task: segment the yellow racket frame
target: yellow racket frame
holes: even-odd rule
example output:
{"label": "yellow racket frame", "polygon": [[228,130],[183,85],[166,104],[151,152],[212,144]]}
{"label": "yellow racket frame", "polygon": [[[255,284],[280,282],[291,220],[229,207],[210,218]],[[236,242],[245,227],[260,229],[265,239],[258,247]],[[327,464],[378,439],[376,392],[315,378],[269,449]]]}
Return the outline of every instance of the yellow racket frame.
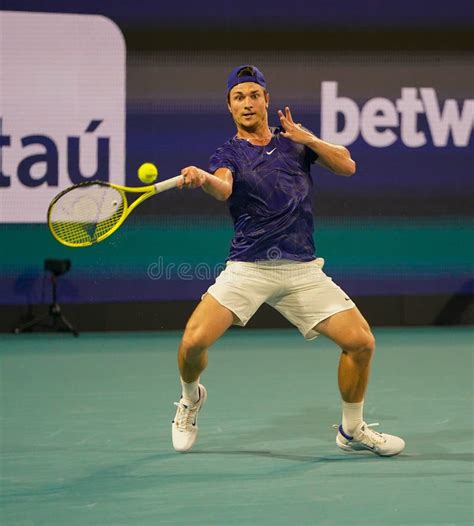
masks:
{"label": "yellow racket frame", "polygon": [[[47,216],[47,220],[48,226],[54,238],[60,243],[71,248],[78,248],[91,246],[100,242],[108,237],[117,231],[134,209],[144,201],[152,196],[162,192],[176,187],[183,176],[179,175],[153,185],[139,187],[128,187],[107,182],[101,181],[93,181],[77,184],[64,190],[55,196],[48,207]],[[113,227],[94,240],[89,242],[70,243],[62,239],[57,234],[53,226],[51,219],[51,213],[56,202],[65,194],[76,188],[92,185],[93,183],[113,188],[121,194],[124,203],[122,214],[120,218]],[[127,198],[126,193],[131,193],[135,194],[139,193],[143,194],[129,205]]]}

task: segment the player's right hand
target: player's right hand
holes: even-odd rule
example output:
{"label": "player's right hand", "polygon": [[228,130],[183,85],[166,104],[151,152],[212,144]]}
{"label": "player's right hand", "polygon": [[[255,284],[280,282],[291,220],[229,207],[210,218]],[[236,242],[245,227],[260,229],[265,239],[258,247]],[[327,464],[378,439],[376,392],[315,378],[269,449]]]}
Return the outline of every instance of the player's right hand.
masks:
{"label": "player's right hand", "polygon": [[182,180],[178,181],[177,186],[178,189],[186,188],[190,189],[197,188],[202,186],[206,183],[207,179],[207,173],[204,171],[194,166],[190,166],[182,169],[180,174],[183,176]]}

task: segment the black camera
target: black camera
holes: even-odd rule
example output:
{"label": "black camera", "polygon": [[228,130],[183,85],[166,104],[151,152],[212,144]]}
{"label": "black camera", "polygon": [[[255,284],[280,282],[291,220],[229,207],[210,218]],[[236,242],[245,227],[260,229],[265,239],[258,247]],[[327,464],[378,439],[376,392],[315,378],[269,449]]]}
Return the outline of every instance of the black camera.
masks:
{"label": "black camera", "polygon": [[56,276],[59,276],[69,271],[71,267],[71,261],[68,259],[64,260],[58,259],[45,259],[44,262],[44,270],[48,271],[52,273]]}

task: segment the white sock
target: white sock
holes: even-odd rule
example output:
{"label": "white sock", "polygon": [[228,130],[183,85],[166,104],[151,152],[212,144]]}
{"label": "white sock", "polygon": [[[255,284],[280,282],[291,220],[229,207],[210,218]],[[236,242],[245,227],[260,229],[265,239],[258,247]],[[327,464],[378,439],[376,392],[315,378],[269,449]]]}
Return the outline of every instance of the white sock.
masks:
{"label": "white sock", "polygon": [[190,402],[197,402],[199,399],[199,377],[196,381],[189,383],[184,382],[181,378],[182,392],[182,398]]}
{"label": "white sock", "polygon": [[348,403],[342,400],[342,428],[345,433],[352,436],[357,426],[363,422],[363,411],[364,401],[357,403]]}

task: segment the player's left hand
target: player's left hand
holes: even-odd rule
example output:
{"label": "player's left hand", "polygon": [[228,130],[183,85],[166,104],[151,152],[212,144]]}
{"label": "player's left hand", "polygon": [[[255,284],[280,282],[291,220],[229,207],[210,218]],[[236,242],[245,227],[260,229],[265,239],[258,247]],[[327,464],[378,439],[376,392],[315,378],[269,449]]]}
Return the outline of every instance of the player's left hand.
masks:
{"label": "player's left hand", "polygon": [[294,123],[289,107],[285,107],[285,113],[278,109],[278,115],[282,126],[284,130],[281,134],[281,136],[285,137],[297,143],[308,145],[315,137],[312,133],[302,127],[301,123]]}

